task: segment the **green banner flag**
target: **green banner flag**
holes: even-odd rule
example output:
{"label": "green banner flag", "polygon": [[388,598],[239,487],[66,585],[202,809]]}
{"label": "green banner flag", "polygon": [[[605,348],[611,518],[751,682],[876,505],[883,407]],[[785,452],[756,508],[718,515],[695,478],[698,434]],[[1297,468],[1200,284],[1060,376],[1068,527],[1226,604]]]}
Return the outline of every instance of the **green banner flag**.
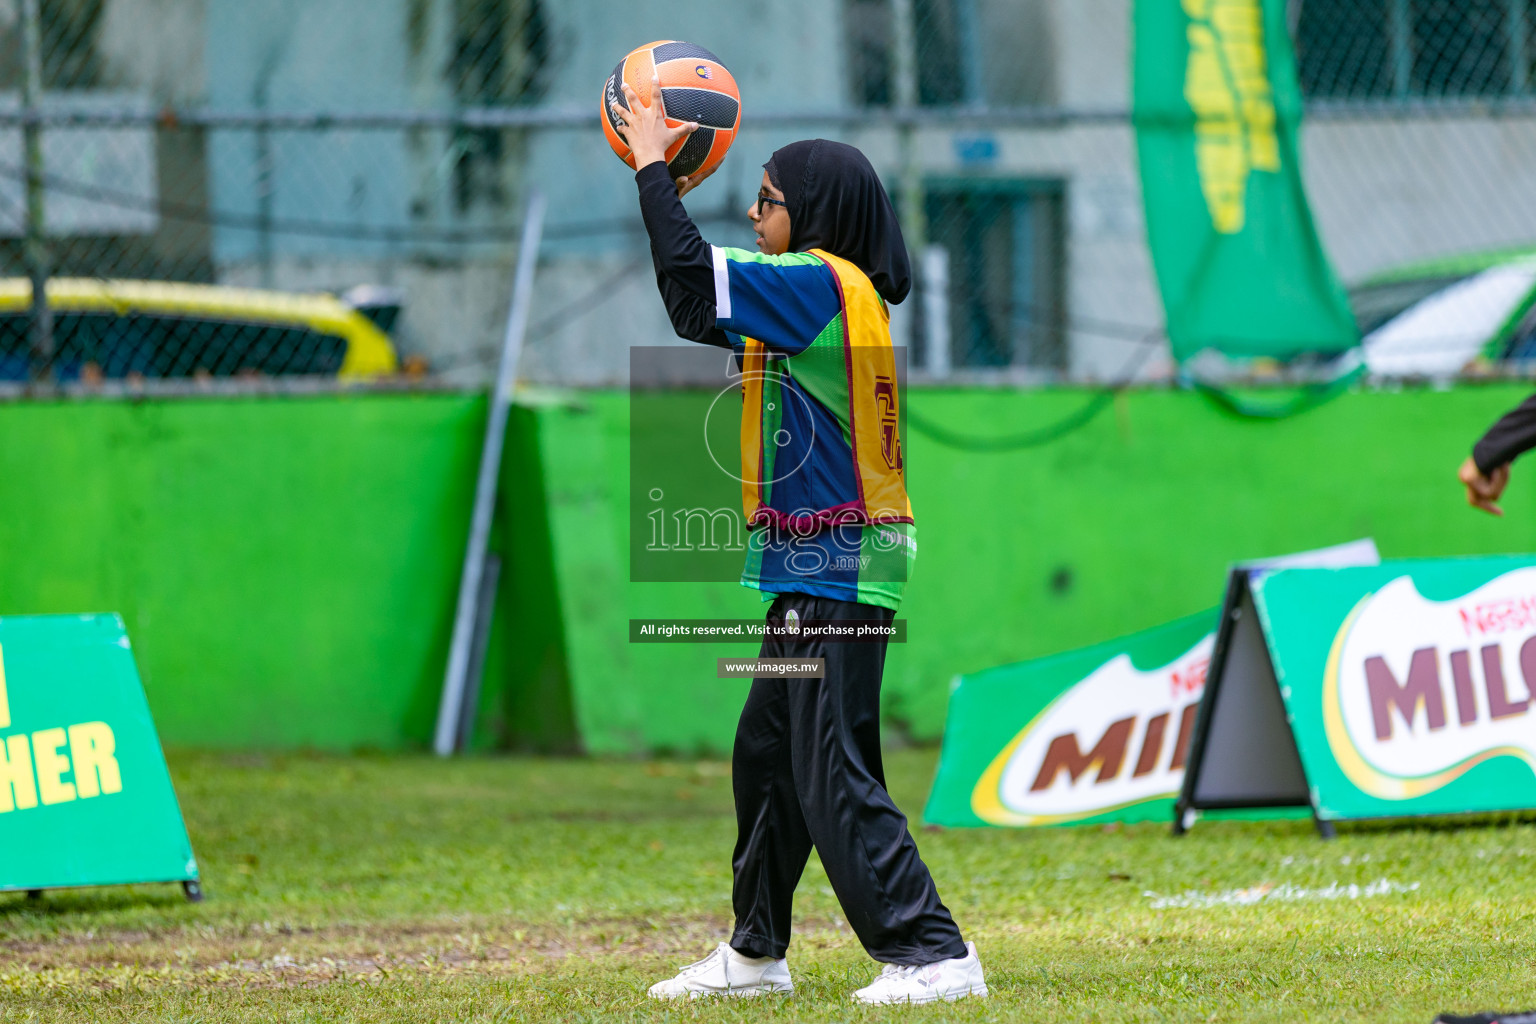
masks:
{"label": "green banner flag", "polygon": [[1304,352],[1341,352],[1357,344],[1358,334],[1345,297],[1316,233],[1302,180],[1297,141],[1303,109],[1286,19],[1286,0],[1136,0],[1133,111],[1149,243],[1163,301],[1174,356],[1181,361],[1209,347],[1230,355],[1285,357]]}
{"label": "green banner flag", "polygon": [[55,615],[0,618],[0,891],[179,880],[198,899],[198,870],[123,626],[116,615]]}

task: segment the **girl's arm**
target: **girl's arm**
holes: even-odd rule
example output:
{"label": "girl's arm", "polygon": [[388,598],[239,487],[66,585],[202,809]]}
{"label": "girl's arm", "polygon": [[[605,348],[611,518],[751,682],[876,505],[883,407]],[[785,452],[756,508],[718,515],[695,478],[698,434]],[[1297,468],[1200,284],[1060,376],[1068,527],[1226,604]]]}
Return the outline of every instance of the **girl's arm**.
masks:
{"label": "girl's arm", "polygon": [[726,348],[732,347],[729,339],[716,325],[714,282],[710,250],[676,194],[676,188],[664,163],[656,162],[641,168],[636,174],[641,210],[649,234],[658,287],[676,333],[685,339]]}
{"label": "girl's arm", "polygon": [[[714,307],[715,325],[731,334],[753,338],[771,349],[793,356],[803,351],[826,333],[841,312],[843,302],[831,269],[816,256],[805,253],[769,254],[742,249],[710,246]],[[835,333],[836,342],[843,341],[841,331]]]}
{"label": "girl's arm", "polygon": [[840,311],[842,303],[830,271],[818,258],[805,254],[770,255],[708,245],[684,208],[664,163],[654,162],[636,173],[642,212],[650,236],[658,283],[676,332],[686,339],[731,348],[727,333],[754,338],[771,348],[794,355],[807,347]]}
{"label": "girl's arm", "polygon": [[[670,143],[698,128],[691,122],[673,129],[666,124],[663,103],[643,104],[627,83],[623,88],[627,106],[613,104],[613,112],[623,126],[619,132],[629,143],[640,169],[635,173],[641,208],[651,242],[659,283],[675,329],[683,337],[718,345],[729,344],[723,333],[754,338],[769,347],[792,355],[804,350],[828,328],[841,311],[841,297],[830,269],[809,254],[768,255],[707,245],[683,207],[662,156]],[[661,97],[660,84],[653,79],[652,96]]]}

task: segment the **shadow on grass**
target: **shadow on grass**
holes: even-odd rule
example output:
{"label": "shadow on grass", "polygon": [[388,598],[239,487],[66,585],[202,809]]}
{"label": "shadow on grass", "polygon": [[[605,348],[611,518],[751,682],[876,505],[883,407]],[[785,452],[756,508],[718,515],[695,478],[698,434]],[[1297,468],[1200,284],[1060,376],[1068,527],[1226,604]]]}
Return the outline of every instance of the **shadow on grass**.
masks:
{"label": "shadow on grass", "polygon": [[40,896],[34,897],[22,890],[0,895],[0,918],[27,916],[45,917],[75,915],[85,912],[98,913],[132,909],[153,908],[161,909],[189,905],[178,883],[163,883],[164,892],[148,890],[148,884],[126,887],[80,888],[43,890]]}
{"label": "shadow on grass", "polygon": [[1408,833],[1433,833],[1501,829],[1536,824],[1536,811],[1517,811],[1410,817],[1370,819],[1336,823],[1339,836],[1361,835],[1388,835]]}

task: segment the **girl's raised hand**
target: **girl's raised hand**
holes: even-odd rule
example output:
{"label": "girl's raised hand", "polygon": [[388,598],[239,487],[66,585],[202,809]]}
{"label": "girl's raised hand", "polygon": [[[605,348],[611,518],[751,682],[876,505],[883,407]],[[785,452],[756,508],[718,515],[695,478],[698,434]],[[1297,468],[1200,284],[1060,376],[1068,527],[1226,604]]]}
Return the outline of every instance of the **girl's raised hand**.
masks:
{"label": "girl's raised hand", "polygon": [[[615,102],[611,105],[615,116],[621,124],[615,128],[631,149],[637,170],[654,162],[665,160],[665,153],[676,141],[689,135],[699,127],[696,122],[686,122],[674,128],[667,125],[663,98],[658,78],[653,75],[651,94],[653,102],[648,105],[639,102],[638,95],[627,82],[621,85],[629,109]],[[689,187],[708,176],[696,175]],[[679,185],[679,195],[688,189]]]}

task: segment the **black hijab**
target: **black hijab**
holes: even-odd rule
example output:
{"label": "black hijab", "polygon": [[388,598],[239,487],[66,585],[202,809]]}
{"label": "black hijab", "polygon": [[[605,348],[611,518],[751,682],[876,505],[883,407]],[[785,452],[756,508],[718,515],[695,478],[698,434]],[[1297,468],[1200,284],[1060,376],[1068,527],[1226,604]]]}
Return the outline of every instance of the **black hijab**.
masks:
{"label": "black hijab", "polygon": [[867,274],[877,291],[890,303],[900,303],[911,290],[911,269],[906,246],[891,202],[876,172],[863,154],[851,145],[820,139],[792,143],[776,151],[765,166],[770,180],[784,195],[791,222],[790,251],[803,252],[817,247],[853,263]]}

